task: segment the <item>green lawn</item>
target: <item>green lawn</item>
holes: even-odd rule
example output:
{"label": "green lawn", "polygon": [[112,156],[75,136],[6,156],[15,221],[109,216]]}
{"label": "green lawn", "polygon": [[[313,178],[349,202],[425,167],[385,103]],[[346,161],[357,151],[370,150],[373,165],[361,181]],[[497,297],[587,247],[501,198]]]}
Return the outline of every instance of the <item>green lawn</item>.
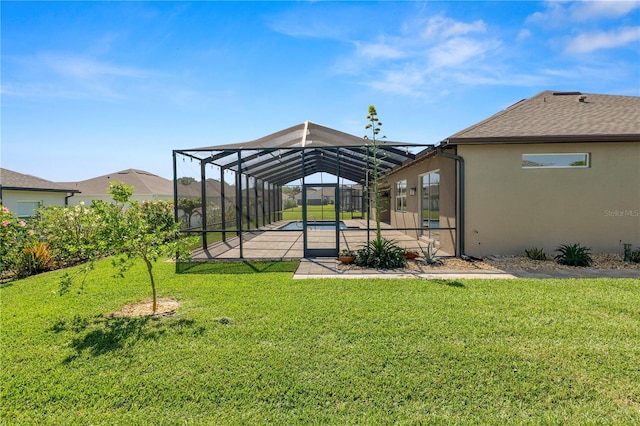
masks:
{"label": "green lawn", "polygon": [[[312,205],[308,207],[308,220],[331,220],[335,219],[335,205],[322,205],[318,206]],[[294,208],[283,210],[283,220],[302,220],[302,207],[299,206]],[[350,212],[340,212],[340,219],[352,219],[352,213]],[[358,212],[354,212],[353,215],[361,219],[362,213]]]}
{"label": "green lawn", "polygon": [[637,280],[507,280],[431,281],[415,279],[395,280],[291,280],[291,271],[296,264],[249,264],[199,265],[186,273],[175,275],[171,262],[156,265],[159,294],[183,302],[175,315],[158,318],[107,319],[104,314],[149,296],[150,290],[141,264],[131,270],[126,281],[114,277],[108,261],[103,261],[89,276],[81,294],[76,286],[65,296],[56,296],[58,271],[10,283],[1,288],[1,424],[222,424],[624,424],[640,424],[640,291]]}

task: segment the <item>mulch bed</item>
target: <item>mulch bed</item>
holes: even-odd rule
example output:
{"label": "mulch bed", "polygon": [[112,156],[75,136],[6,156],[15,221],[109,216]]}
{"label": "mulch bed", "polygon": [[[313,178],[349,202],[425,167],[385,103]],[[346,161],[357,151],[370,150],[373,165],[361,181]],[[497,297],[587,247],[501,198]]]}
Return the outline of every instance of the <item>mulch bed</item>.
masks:
{"label": "mulch bed", "polygon": [[[530,259],[524,256],[500,256],[495,259],[489,259],[465,260],[458,258],[443,258],[444,265],[428,265],[424,259],[420,258],[413,260],[408,260],[404,270],[426,272],[441,271],[445,270],[450,271],[463,271],[484,270],[488,271],[513,270],[569,270],[580,269],[580,267],[569,266],[559,264],[554,260],[538,261]],[[596,254],[591,256],[593,261],[591,269],[617,269],[640,270],[640,263],[625,263],[622,255],[616,254]],[[343,270],[360,270],[365,269],[352,264],[339,264],[338,269]]]}

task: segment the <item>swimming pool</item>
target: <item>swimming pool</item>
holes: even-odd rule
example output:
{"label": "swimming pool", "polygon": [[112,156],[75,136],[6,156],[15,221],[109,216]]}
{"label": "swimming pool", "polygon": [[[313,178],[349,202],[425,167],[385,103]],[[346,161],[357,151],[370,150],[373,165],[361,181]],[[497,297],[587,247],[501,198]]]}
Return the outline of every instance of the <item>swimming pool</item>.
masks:
{"label": "swimming pool", "polygon": [[[319,221],[307,221],[307,228],[311,230],[330,230],[335,229],[335,222]],[[303,230],[303,221],[293,221],[279,228],[281,230]],[[340,229],[347,229],[347,227],[343,221],[339,221],[338,224]]]}

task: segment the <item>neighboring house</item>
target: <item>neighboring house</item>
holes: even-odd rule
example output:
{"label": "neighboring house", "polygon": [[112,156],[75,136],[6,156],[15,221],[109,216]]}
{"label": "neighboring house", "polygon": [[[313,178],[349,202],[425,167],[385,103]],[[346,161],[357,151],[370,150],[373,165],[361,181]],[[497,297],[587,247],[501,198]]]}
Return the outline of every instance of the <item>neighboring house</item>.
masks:
{"label": "neighboring house", "polygon": [[[333,200],[333,193],[328,191],[332,188],[325,188],[319,187],[317,188],[307,188],[306,198],[308,205],[324,205],[329,204],[329,198]],[[298,206],[302,205],[303,194],[301,192],[295,195],[295,199]],[[285,198],[283,195],[283,199]]]}
{"label": "neighboring house", "polygon": [[30,217],[34,215],[35,210],[41,206],[49,205],[58,206],[66,206],[71,198],[75,197],[80,190],[75,189],[70,185],[56,183],[37,177],[20,173],[2,168],[0,168],[0,198],[4,207],[6,207],[13,212],[19,217]]}
{"label": "neighboring house", "polygon": [[113,201],[108,191],[111,182],[123,183],[135,187],[131,199],[139,202],[160,200],[173,202],[173,182],[169,180],[148,172],[134,169],[125,170],[77,182],[71,182],[61,184],[82,192],[68,201],[70,205],[77,205],[82,201],[86,205],[90,205],[94,200]]}
{"label": "neighboring house", "polygon": [[[306,197],[308,205],[330,205],[335,203],[335,196],[334,189],[330,187],[320,187],[314,188],[312,187],[307,189]],[[302,205],[302,191],[294,196],[297,205]],[[352,186],[341,186],[339,191],[345,191],[345,187],[348,190]],[[285,200],[289,197],[283,193],[283,200]],[[359,188],[362,186],[355,185]]]}
{"label": "neighboring house", "polygon": [[414,228],[409,234],[435,242],[443,253],[475,256],[523,254],[525,249],[539,247],[552,254],[557,245],[579,243],[591,247],[594,252],[619,253],[624,243],[640,246],[640,97],[619,96],[546,91],[519,102],[487,119],[449,137],[437,147],[425,150],[414,160],[387,174],[391,195],[390,225],[399,228]]}

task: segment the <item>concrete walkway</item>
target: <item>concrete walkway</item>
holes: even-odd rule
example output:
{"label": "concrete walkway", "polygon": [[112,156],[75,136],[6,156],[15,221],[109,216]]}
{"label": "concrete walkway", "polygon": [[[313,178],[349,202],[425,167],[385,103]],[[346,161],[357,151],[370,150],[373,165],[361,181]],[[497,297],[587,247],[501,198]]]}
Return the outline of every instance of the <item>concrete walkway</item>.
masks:
{"label": "concrete walkway", "polygon": [[300,264],[293,278],[298,279],[321,278],[362,278],[366,279],[377,278],[411,278],[434,279],[503,279],[526,278],[634,278],[640,279],[640,271],[627,269],[596,269],[590,268],[566,270],[523,270],[501,271],[476,270],[470,271],[438,270],[437,272],[429,273],[407,270],[387,270],[339,269],[339,260],[334,258],[317,258],[313,259],[302,259]]}

